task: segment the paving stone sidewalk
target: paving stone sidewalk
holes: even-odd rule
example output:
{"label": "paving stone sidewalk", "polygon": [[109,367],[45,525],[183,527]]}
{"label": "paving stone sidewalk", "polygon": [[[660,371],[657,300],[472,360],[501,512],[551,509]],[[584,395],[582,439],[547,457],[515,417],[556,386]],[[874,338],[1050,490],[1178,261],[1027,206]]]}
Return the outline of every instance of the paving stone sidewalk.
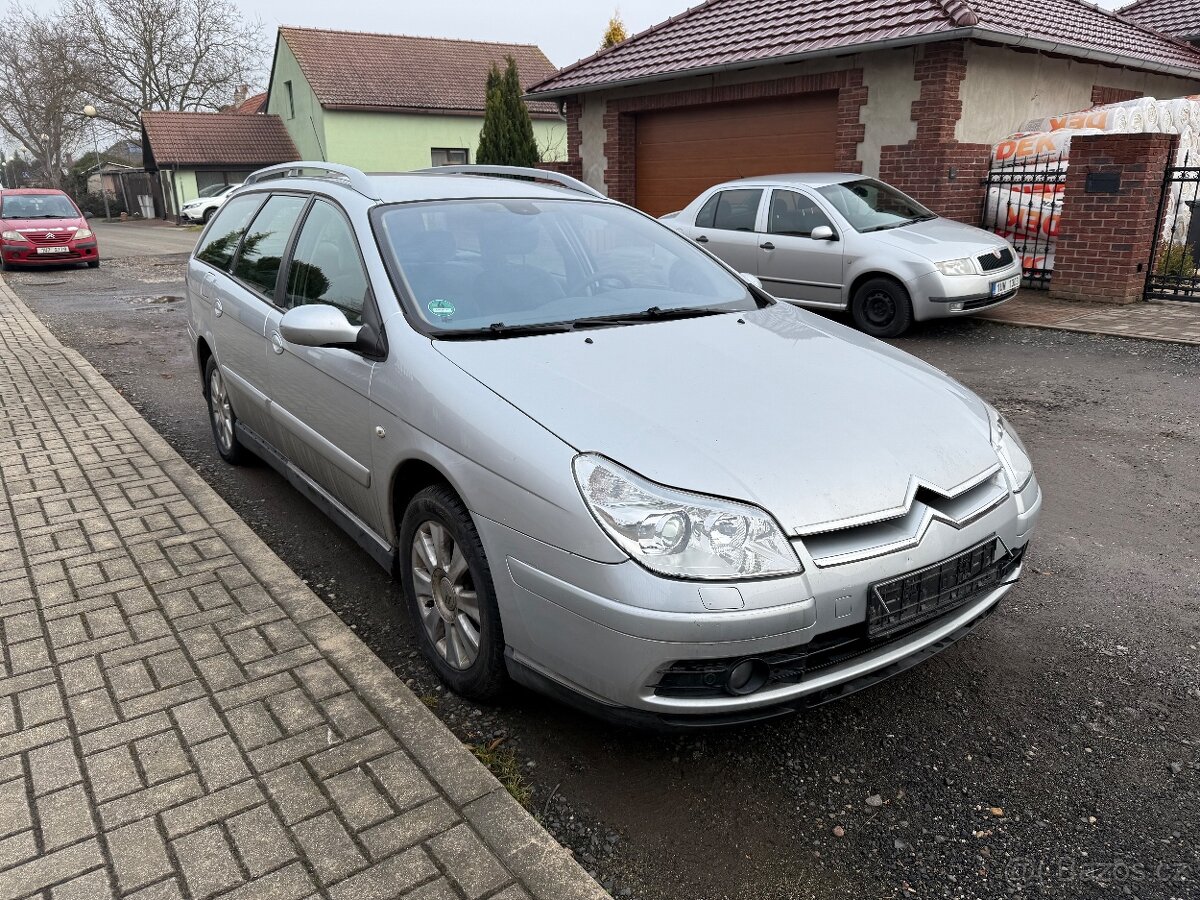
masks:
{"label": "paving stone sidewalk", "polygon": [[1052,299],[1042,291],[1022,291],[1012,300],[993,310],[981,313],[979,317],[1003,323],[1070,331],[1121,336],[1185,344],[1200,344],[1200,303],[1159,301],[1117,305],[1097,303],[1083,303]]}
{"label": "paving stone sidewalk", "polygon": [[0,899],[237,898],[368,900],[387,897],[567,900],[608,897],[366,646],[293,574],[78,353],[62,346],[0,279]]}

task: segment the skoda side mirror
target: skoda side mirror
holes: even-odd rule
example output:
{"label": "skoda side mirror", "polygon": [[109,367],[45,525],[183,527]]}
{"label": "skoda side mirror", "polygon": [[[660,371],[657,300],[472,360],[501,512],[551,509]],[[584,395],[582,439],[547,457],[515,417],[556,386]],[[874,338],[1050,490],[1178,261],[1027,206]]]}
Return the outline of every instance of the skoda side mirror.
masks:
{"label": "skoda side mirror", "polygon": [[820,240],[829,241],[838,240],[832,228],[828,226],[823,225],[813,228],[810,234],[810,238],[814,240]]}

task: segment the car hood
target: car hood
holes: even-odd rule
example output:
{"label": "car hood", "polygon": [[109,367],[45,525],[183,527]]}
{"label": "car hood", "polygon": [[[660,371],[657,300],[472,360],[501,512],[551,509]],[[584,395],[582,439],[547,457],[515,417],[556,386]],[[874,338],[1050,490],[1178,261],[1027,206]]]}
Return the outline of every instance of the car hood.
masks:
{"label": "car hood", "polygon": [[938,262],[979,255],[1007,245],[1002,238],[990,232],[968,225],[939,217],[928,221],[918,222],[906,226],[869,233],[864,236],[896,248],[914,253],[933,262]]}
{"label": "car hood", "polygon": [[884,344],[782,302],[758,311],[521,338],[472,341],[434,341],[441,354],[577,450],[598,452],[655,481],[679,488],[751,502],[771,512],[789,534],[799,534],[839,520],[903,507],[913,480],[948,493],[998,463],[990,442],[986,408],[972,393],[931,367]]}
{"label": "car hood", "polygon": [[67,232],[87,227],[85,220],[77,218],[63,219],[10,219],[0,220],[0,226],[5,230]]}

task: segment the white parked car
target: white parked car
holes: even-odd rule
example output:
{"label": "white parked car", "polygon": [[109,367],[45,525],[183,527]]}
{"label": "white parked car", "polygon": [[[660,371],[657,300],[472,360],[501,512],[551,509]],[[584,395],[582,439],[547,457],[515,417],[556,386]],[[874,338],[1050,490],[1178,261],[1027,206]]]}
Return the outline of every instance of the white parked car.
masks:
{"label": "white parked car", "polygon": [[810,308],[849,311],[858,329],[879,338],[899,336],[915,321],[968,314],[999,305],[1016,295],[1021,283],[1021,259],[1010,244],[994,233],[940,217],[889,185],[858,174],[806,174],[757,177],[719,184],[700,195],[682,211],[662,217],[663,222],[703,246],[735,270],[755,275],[772,295]]}
{"label": "white parked car", "polygon": [[190,221],[207,223],[228,197],[242,183],[213,185],[201,190],[197,198],[183,205],[181,212],[184,218]]}

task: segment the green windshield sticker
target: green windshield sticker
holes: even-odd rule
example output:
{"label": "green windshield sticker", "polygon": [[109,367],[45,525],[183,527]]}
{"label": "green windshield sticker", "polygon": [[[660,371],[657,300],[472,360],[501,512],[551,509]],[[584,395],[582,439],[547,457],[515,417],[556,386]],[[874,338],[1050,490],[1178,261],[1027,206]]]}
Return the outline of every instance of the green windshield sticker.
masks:
{"label": "green windshield sticker", "polygon": [[444,299],[434,299],[429,302],[427,306],[430,313],[437,318],[446,319],[453,317],[455,315],[456,309],[453,303]]}

